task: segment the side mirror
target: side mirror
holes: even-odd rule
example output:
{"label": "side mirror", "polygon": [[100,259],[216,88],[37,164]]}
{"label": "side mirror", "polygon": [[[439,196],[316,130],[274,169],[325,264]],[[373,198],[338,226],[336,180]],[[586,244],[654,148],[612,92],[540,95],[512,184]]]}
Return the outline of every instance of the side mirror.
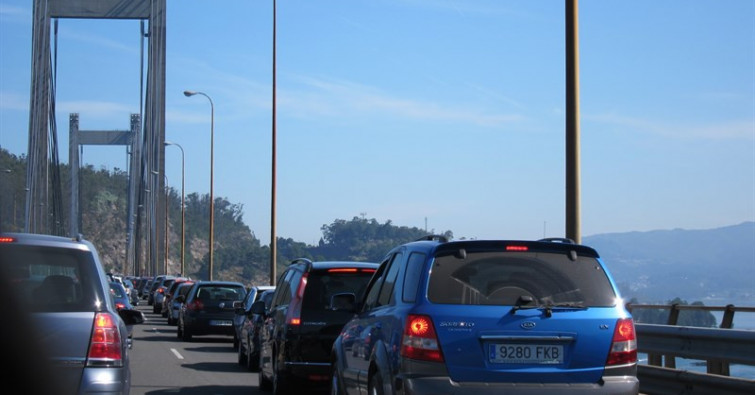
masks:
{"label": "side mirror", "polygon": [[345,311],[349,311],[353,312],[356,311],[356,297],[354,293],[339,293],[332,296],[329,308],[332,310]]}
{"label": "side mirror", "polygon": [[146,320],[142,312],[137,310],[122,309],[118,311],[119,314],[127,326],[128,325],[141,324]]}
{"label": "side mirror", "polygon": [[258,300],[253,303],[249,311],[253,314],[257,314],[263,316],[267,315],[266,314],[266,309],[265,302],[261,300]]}

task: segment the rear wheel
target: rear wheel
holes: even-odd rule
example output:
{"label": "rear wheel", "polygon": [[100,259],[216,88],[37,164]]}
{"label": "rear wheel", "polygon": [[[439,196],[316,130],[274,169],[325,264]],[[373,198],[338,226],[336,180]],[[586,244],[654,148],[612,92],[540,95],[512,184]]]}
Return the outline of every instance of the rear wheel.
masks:
{"label": "rear wheel", "polygon": [[375,372],[372,376],[369,381],[368,392],[369,395],[384,395],[384,390],[382,380],[380,376],[379,372]]}
{"label": "rear wheel", "polygon": [[273,393],[275,395],[280,395],[287,394],[290,387],[289,383],[287,383],[284,375],[279,371],[279,367],[278,358],[274,356],[273,361],[273,377],[272,381]]}
{"label": "rear wheel", "polygon": [[330,394],[333,395],[339,395],[344,394],[344,392],[342,388],[340,378],[336,367],[335,364],[331,367],[332,372],[331,385],[331,390]]}
{"label": "rear wheel", "polygon": [[[258,376],[259,378],[259,388],[263,390],[268,391],[272,389],[272,381],[265,377],[264,373],[261,368]],[[258,365],[261,367],[262,366],[261,359],[261,352],[260,354],[260,361],[258,361]]]}
{"label": "rear wheel", "polygon": [[258,347],[255,347],[255,352],[250,351],[253,344],[251,338],[248,338],[246,356],[247,354],[247,366],[248,370],[254,372],[259,371],[259,356]]}
{"label": "rear wheel", "polygon": [[186,328],[184,323],[182,321],[181,324],[181,330],[180,328],[181,337],[180,335],[181,340],[186,341],[186,342],[191,341],[192,337],[192,335],[188,328]]}
{"label": "rear wheel", "polygon": [[180,319],[180,317],[177,324],[177,331],[176,331],[178,339],[182,339],[183,329],[183,325]]}
{"label": "rear wheel", "polygon": [[247,366],[248,362],[247,361],[247,353],[244,352],[244,348],[242,344],[238,343],[236,347],[237,349],[237,354],[238,364],[242,366]]}

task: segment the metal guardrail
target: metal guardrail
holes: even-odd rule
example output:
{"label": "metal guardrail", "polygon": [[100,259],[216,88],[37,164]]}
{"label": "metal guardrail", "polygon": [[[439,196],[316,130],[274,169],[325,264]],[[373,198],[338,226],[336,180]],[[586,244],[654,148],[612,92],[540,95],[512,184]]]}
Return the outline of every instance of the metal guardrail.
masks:
{"label": "metal guardrail", "polygon": [[[628,311],[636,309],[669,309],[667,325],[635,323],[638,341],[638,352],[648,353],[648,365],[638,365],[638,376],[640,383],[640,392],[644,394],[755,394],[755,380],[730,376],[730,364],[737,363],[755,366],[755,330],[745,330],[731,329],[735,312],[755,312],[755,307],[684,305],[653,305],[627,304]],[[676,325],[681,310],[714,311],[723,311],[724,315],[719,328],[707,328]],[[707,374],[676,369],[676,357],[706,361]]]}

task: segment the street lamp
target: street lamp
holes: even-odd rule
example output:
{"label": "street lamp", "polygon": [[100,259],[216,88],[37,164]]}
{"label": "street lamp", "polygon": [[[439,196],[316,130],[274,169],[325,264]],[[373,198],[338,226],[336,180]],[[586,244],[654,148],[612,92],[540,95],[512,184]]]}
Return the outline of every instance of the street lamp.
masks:
{"label": "street lamp", "polygon": [[[169,246],[169,219],[168,215],[169,191],[169,183],[167,175],[164,175],[165,184],[165,188],[164,192],[165,196],[165,223],[164,246],[165,250],[164,255],[164,273],[168,275],[168,268]],[[152,171],[153,174],[159,175],[159,171]]]}
{"label": "street lamp", "polygon": [[213,184],[214,178],[213,179],[214,166],[214,105],[212,99],[206,94],[202,92],[185,90],[184,95],[188,97],[195,95],[201,95],[205,97],[209,100],[211,108],[211,134],[210,157],[210,200],[209,243],[209,257],[208,280],[213,280],[213,255],[214,233],[214,203]]}
{"label": "street lamp", "polygon": [[169,219],[168,215],[169,211],[168,212],[169,198],[169,186],[168,177],[164,174],[165,182],[165,239],[164,244],[165,242],[165,257],[164,261],[165,269],[164,273],[168,274],[169,272],[168,266],[169,250]]}
{"label": "street lamp", "polygon": [[184,200],[185,192],[185,162],[184,151],[181,145],[170,141],[165,141],[164,144],[165,146],[172,145],[176,146],[181,150],[182,166],[182,172],[181,183],[182,187],[181,202],[181,275],[185,275],[185,204]]}

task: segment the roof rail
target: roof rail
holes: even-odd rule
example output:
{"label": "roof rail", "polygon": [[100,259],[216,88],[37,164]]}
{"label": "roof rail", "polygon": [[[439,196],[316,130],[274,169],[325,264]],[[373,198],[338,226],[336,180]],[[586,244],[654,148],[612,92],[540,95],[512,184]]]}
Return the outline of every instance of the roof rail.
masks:
{"label": "roof rail", "polygon": [[576,244],[575,241],[569,238],[564,238],[553,237],[549,238],[543,238],[536,241],[547,242],[553,242],[567,244]]}
{"label": "roof rail", "polygon": [[443,243],[445,243],[449,241],[449,240],[446,236],[440,235],[427,235],[415,240],[416,241],[437,241]]}

